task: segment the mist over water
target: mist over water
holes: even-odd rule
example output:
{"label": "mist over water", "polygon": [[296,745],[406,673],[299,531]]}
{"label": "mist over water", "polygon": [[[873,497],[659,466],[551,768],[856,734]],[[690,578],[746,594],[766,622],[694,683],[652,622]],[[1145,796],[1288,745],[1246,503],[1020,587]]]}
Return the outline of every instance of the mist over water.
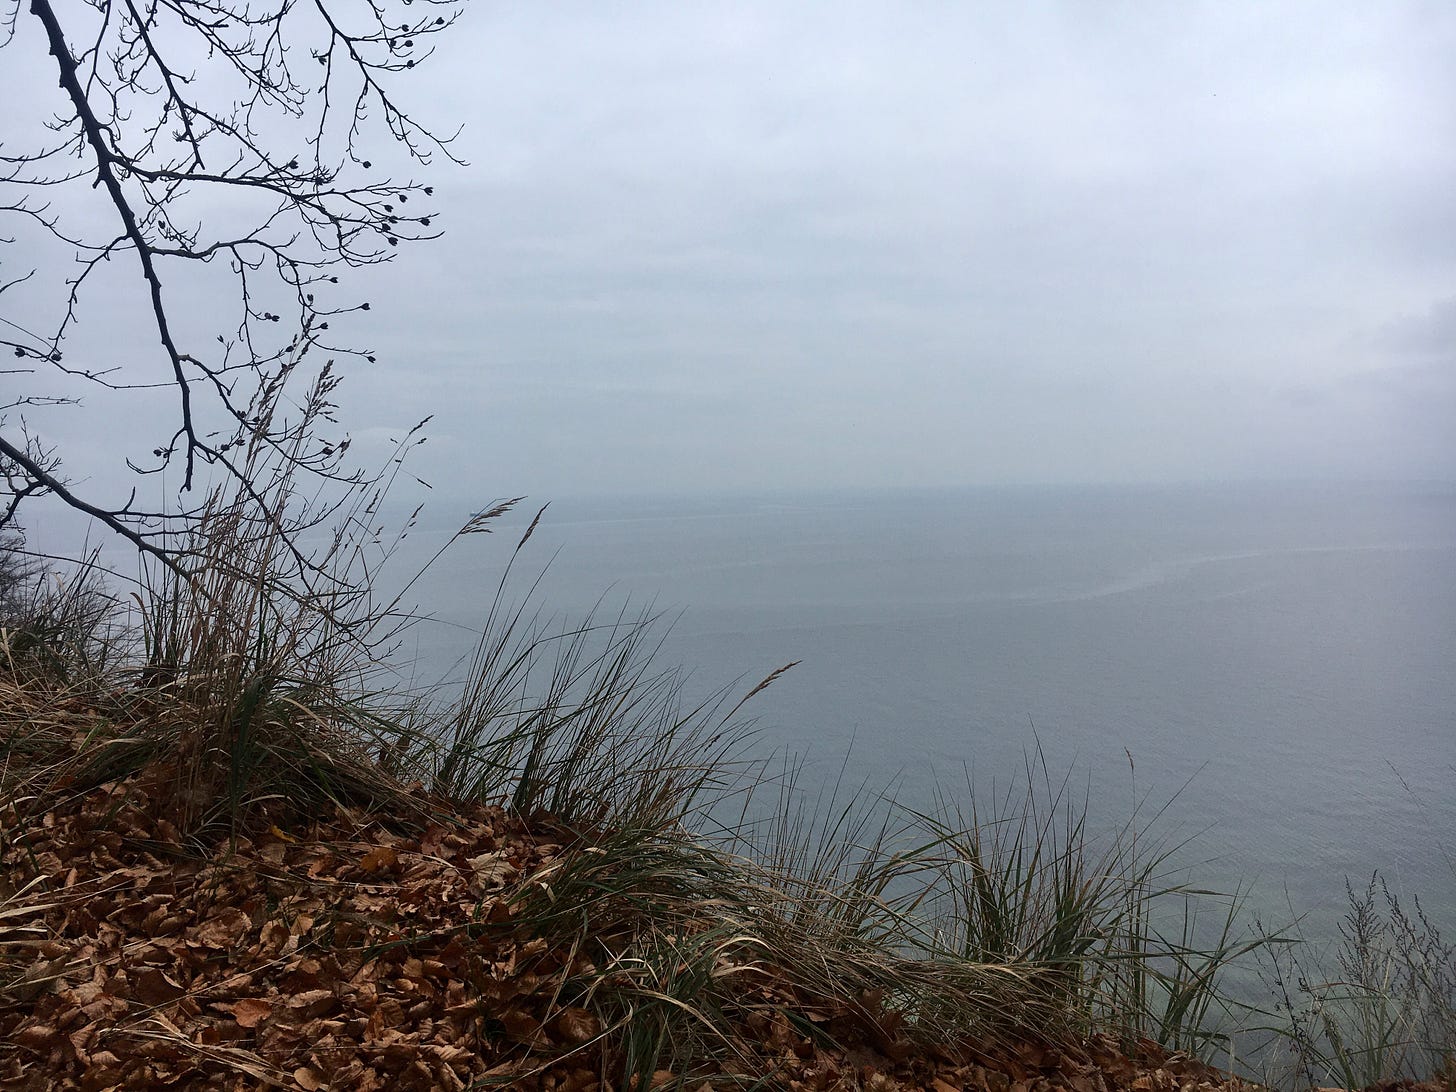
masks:
{"label": "mist over water", "polygon": [[[1021,777],[1026,752],[1040,746],[1053,773],[1073,770],[1072,791],[1089,793],[1093,819],[1118,826],[1139,797],[1153,810],[1178,795],[1157,826],[1171,840],[1193,839],[1179,854],[1203,883],[1253,885],[1260,916],[1278,917],[1286,902],[1330,926],[1343,907],[1344,877],[1361,886],[1374,868],[1447,919],[1456,903],[1456,672],[1456,489],[1448,485],[975,489],[900,493],[554,502],[517,563],[526,578],[551,561],[538,595],[546,612],[579,618],[604,596],[611,611],[625,599],[679,615],[663,660],[689,666],[703,691],[741,675],[748,686],[791,659],[802,663],[754,702],[763,748],[808,752],[812,777],[835,778],[849,749],[849,779],[891,784],[906,803],[926,804],[935,785],[1005,788]],[[446,623],[480,625],[504,563],[535,509],[523,507],[491,535],[458,542],[421,586],[422,605]],[[447,674],[469,636],[448,626],[424,627],[413,636],[423,679]],[[418,551],[443,540],[444,531],[414,536]]]}

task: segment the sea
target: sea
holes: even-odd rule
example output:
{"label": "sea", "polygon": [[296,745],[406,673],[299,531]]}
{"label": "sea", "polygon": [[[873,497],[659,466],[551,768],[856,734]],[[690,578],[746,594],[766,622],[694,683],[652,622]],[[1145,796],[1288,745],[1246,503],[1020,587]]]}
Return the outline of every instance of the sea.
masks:
{"label": "sea", "polygon": [[[432,621],[409,632],[407,652],[421,681],[458,679],[458,664],[511,562],[506,597],[531,595],[545,616],[566,619],[648,608],[672,624],[658,658],[688,670],[690,691],[734,683],[744,691],[782,664],[797,664],[744,707],[755,719],[754,747],[802,757],[801,792],[831,784],[921,808],[969,794],[1005,795],[1024,780],[1029,760],[1086,805],[1093,825],[1148,824],[1196,885],[1244,892],[1249,916],[1333,938],[1346,908],[1346,880],[1359,892],[1377,871],[1396,893],[1456,927],[1456,484],[1255,484],[1185,486],[1001,487],[551,500],[523,548],[519,540],[546,497],[522,503],[485,534],[457,539],[412,591]],[[409,548],[424,557],[450,536],[447,524],[416,527]]]}

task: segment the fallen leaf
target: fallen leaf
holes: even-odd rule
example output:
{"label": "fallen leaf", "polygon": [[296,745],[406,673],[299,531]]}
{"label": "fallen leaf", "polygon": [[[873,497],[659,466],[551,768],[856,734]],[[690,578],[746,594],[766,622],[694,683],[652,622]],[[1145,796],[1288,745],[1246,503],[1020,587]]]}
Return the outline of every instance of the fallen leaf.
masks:
{"label": "fallen leaf", "polygon": [[481,854],[467,860],[473,872],[471,887],[478,890],[500,887],[514,879],[519,873],[519,869],[509,861],[507,853],[499,851]]}
{"label": "fallen leaf", "polygon": [[334,1007],[336,999],[329,989],[315,989],[303,992],[288,999],[287,1006],[296,1019],[311,1019],[322,1015]]}
{"label": "fallen leaf", "polygon": [[394,866],[398,861],[398,854],[391,846],[377,846],[364,854],[360,860],[360,867],[365,871],[371,874]]}
{"label": "fallen leaf", "polygon": [[553,1021],[554,1029],[559,1037],[571,1044],[583,1043],[597,1036],[601,1030],[600,1020],[592,1013],[581,1007],[569,1007],[561,1011]]}
{"label": "fallen leaf", "polygon": [[145,967],[130,974],[133,996],[138,1000],[149,1005],[161,1005],[175,1000],[186,992],[182,986],[157,967]]}
{"label": "fallen leaf", "polygon": [[207,920],[193,930],[189,939],[200,946],[219,949],[228,948],[238,941],[251,926],[251,921],[248,915],[234,907],[223,910]]}
{"label": "fallen leaf", "polygon": [[236,1022],[242,1027],[252,1029],[271,1014],[273,1006],[269,1002],[256,998],[249,998],[238,1001],[231,1006],[231,1012]]}
{"label": "fallen leaf", "polygon": [[59,1037],[58,1029],[52,1026],[43,1024],[30,1026],[15,1034],[13,1040],[18,1045],[34,1050],[38,1052],[48,1050]]}

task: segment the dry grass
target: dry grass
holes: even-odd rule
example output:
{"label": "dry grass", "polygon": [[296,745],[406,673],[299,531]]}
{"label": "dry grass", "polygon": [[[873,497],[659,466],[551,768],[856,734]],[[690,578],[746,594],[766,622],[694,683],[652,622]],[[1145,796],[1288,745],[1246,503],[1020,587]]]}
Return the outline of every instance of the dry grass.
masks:
{"label": "dry grass", "polygon": [[1297,943],[1269,944],[1262,956],[1263,977],[1277,999],[1276,1020],[1269,1028],[1283,1046],[1287,1072],[1271,1074],[1282,1081],[1353,1088],[1432,1079],[1432,1086],[1456,1090],[1456,948],[1424,912],[1418,899],[1401,900],[1377,872],[1362,889],[1346,884],[1347,908],[1334,947],[1308,944],[1296,934]]}
{"label": "dry grass", "polygon": [[[732,702],[728,690],[689,702],[681,673],[660,668],[661,620],[627,611],[574,624],[546,623],[503,573],[460,697],[445,703],[370,689],[407,614],[373,596],[377,569],[359,535],[374,539],[378,493],[327,510],[343,516],[317,555],[300,555],[297,542],[320,521],[258,453],[255,494],[215,498],[198,535],[184,545],[187,575],[166,569],[134,597],[112,604],[83,580],[69,585],[72,601],[50,602],[47,627],[11,618],[0,663],[0,851],[31,871],[0,896],[0,1011],[74,990],[75,919],[56,902],[70,887],[56,830],[117,828],[109,855],[132,853],[189,877],[227,857],[317,834],[324,815],[375,830],[390,853],[498,806],[525,848],[502,865],[500,892],[516,941],[553,953],[547,1007],[530,1009],[545,1039],[528,1035],[504,1054],[509,1082],[543,1079],[582,1054],[602,1087],[646,1087],[664,1079],[750,1085],[776,1066],[783,1083],[836,1067],[850,1088],[867,1078],[848,1061],[858,1050],[886,1072],[962,1074],[955,1080],[995,1084],[986,1073],[1093,1064],[1048,1042],[1080,1043],[1110,1065],[1106,1036],[1132,1046],[1148,1035],[1176,1048],[1201,1048],[1219,969],[1240,951],[1226,939],[1209,951],[1167,941],[1151,927],[1153,905],[1189,894],[1163,877],[1166,860],[1134,826],[1099,845],[1066,785],[1032,763],[1022,795],[999,800],[990,814],[946,796],[935,811],[912,812],[862,788],[807,804],[791,765],[780,777],[745,758],[752,733],[742,703],[779,678],[782,668]],[[253,1039],[213,1042],[177,1008],[150,1014],[144,1027],[128,994],[106,1020],[123,1020],[135,1039],[198,1055],[196,1065],[254,1081],[286,1083],[295,1073]],[[773,800],[769,821],[713,827],[739,801]],[[253,929],[265,929],[270,896],[232,879]],[[427,959],[442,930],[470,930],[482,903],[423,938],[399,940]],[[545,1049],[565,1011],[589,1014],[566,1053]],[[455,538],[483,532],[513,504],[506,501],[470,520]],[[483,977],[473,987],[476,1007],[505,1003]]]}

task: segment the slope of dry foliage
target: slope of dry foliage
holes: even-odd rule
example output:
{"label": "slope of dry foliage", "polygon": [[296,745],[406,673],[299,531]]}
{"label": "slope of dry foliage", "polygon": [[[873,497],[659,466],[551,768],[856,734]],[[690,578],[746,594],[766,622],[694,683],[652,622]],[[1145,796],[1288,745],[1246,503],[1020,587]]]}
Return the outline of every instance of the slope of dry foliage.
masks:
{"label": "slope of dry foliage", "polygon": [[1219,1077],[1191,1058],[1166,1054],[1149,1042],[1136,1062],[1103,1037],[1056,1043],[1029,1027],[1018,1037],[916,1032],[883,990],[848,982],[836,996],[832,976],[811,982],[776,958],[752,914],[762,892],[734,892],[712,853],[660,830],[625,851],[617,831],[572,832],[543,814],[525,820],[492,805],[459,803],[400,785],[416,805],[402,822],[396,796],[387,813],[360,802],[301,807],[285,800],[259,802],[243,829],[210,828],[184,835],[174,821],[180,756],[151,752],[116,777],[98,759],[114,741],[137,735],[123,720],[164,717],[156,696],[76,695],[10,674],[0,697],[6,759],[0,961],[0,1081],[17,1088],[285,1087],[342,1089],[708,1087],[811,1089],[1165,1089],[1215,1086]]}

